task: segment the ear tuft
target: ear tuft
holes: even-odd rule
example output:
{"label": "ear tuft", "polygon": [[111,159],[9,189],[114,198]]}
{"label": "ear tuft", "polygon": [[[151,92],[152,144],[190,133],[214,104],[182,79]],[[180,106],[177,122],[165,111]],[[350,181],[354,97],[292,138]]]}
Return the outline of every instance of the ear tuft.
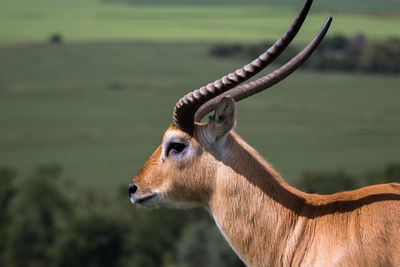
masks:
{"label": "ear tuft", "polygon": [[215,141],[226,135],[235,125],[236,117],[236,108],[234,99],[228,96],[221,99],[216,108],[215,112],[213,116],[214,120],[210,121],[210,129]]}

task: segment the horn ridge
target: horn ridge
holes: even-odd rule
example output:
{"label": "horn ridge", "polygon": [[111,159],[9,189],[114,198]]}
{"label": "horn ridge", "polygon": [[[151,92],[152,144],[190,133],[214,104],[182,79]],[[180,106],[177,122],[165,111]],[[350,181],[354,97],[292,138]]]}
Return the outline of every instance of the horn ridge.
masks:
{"label": "horn ridge", "polygon": [[288,62],[276,70],[254,81],[236,87],[208,101],[198,109],[195,115],[195,121],[200,121],[205,115],[214,110],[219,101],[225,96],[231,96],[235,101],[239,101],[264,90],[271,87],[281,81],[296,70],[299,67],[307,60],[320,44],[327,32],[332,22],[332,17],[329,17],[319,32],[307,46]]}
{"label": "horn ridge", "polygon": [[272,62],[275,58],[279,56],[295,37],[302,25],[307,15],[312,4],[313,0],[306,0],[306,1],[298,15],[285,33],[270,47],[262,54],[251,62],[229,74],[225,75],[221,78],[198,89],[188,93],[178,100],[174,108],[173,115],[173,124],[182,130],[191,134],[194,126],[196,112],[203,104],[221,94],[233,88],[252,77],[258,73]]}

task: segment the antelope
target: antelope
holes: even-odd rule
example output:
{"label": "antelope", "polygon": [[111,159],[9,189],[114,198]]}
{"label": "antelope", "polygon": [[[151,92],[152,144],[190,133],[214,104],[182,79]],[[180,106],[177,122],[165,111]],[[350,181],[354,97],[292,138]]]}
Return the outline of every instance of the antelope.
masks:
{"label": "antelope", "polygon": [[[182,97],[175,105],[172,122],[163,135],[161,143],[129,185],[129,196],[132,203],[148,207],[162,206],[180,208],[202,205],[206,208],[229,244],[247,266],[259,267],[264,266],[400,266],[400,184],[394,183],[376,185],[330,195],[310,194],[299,190],[288,184],[272,166],[236,133],[236,102],[273,86],[295,71],[313,53],[328,31],[332,18],[328,18],[318,34],[295,57],[279,68],[267,75],[245,84],[241,84],[269,65],[289,44],[295,37],[306,17],[313,1],[307,0],[288,30],[269,48],[255,60],[239,69]],[[214,113],[206,123],[201,120],[210,112]]]}

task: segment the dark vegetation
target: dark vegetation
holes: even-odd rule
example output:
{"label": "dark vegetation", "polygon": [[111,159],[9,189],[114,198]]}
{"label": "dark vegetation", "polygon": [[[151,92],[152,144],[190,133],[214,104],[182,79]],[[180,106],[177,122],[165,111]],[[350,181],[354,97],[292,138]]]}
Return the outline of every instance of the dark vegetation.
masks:
{"label": "dark vegetation", "polygon": [[[321,71],[333,71],[354,72],[369,73],[396,74],[400,74],[400,38],[393,38],[383,41],[374,41],[368,40],[364,35],[360,34],[353,37],[347,37],[343,35],[337,35],[324,40],[316,53],[304,64],[302,68]],[[227,58],[236,57],[250,59],[256,58],[261,53],[270,45],[262,44],[248,45],[236,44],[224,44],[214,46],[210,52],[214,57]],[[284,64],[293,57],[300,51],[301,47],[289,47],[282,56],[278,57],[275,62],[279,64]]]}
{"label": "dark vegetation", "polygon": [[[62,168],[57,165],[38,166],[29,177],[18,177],[18,172],[12,167],[0,167],[0,266],[86,266],[106,267],[119,266],[145,267],[173,266],[244,266],[226,244],[206,213],[202,210],[182,211],[161,209],[156,211],[133,208],[128,198],[126,187],[123,187],[112,195],[92,190],[76,190],[73,184],[60,179]],[[208,263],[203,265],[198,263]]]}
{"label": "dark vegetation", "polygon": [[64,42],[62,34],[58,33],[53,33],[49,38],[49,43],[51,44],[58,45],[63,43]]}
{"label": "dark vegetation", "polygon": [[[0,266],[28,267],[33,266],[144,266],[148,267],[171,266],[189,267],[206,266],[214,267],[232,266],[244,266],[228,246],[206,212],[201,209],[183,211],[160,209],[155,211],[137,208],[133,208],[128,199],[125,186],[121,187],[115,194],[107,195],[95,190],[87,189],[76,190],[73,184],[59,178],[63,169],[57,165],[38,166],[29,177],[19,177],[16,169],[8,167],[0,167]],[[298,185],[307,192],[330,193],[340,190],[347,190],[367,184],[394,181],[400,182],[400,163],[392,163],[381,169],[369,171],[360,178],[343,172],[305,172]]]}
{"label": "dark vegetation", "polygon": [[298,184],[299,188],[307,192],[312,193],[330,194],[341,191],[345,191],[369,185],[383,183],[400,182],[400,163],[391,163],[380,169],[373,169],[368,171],[360,177],[356,177],[342,170],[329,172],[319,171],[308,171],[304,172]]}

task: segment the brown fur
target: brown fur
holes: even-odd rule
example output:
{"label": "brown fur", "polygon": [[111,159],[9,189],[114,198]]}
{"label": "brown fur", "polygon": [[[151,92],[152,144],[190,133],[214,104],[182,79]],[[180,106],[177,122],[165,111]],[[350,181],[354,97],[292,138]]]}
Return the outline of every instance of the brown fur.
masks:
{"label": "brown fur", "polygon": [[231,131],[224,140],[222,149],[207,142],[204,138],[207,125],[197,125],[193,138],[172,126],[167,130],[164,136],[171,135],[175,138],[189,141],[194,152],[182,161],[177,161],[171,158],[161,159],[162,147],[158,148],[133,181],[139,186],[138,194],[143,194],[158,190],[168,202],[185,203],[198,203],[209,209],[218,226],[232,247],[248,266],[400,266],[400,184],[395,183],[370,186],[356,190],[328,195],[308,194],[300,191],[287,184],[268,162],[264,159],[235,133]]}

